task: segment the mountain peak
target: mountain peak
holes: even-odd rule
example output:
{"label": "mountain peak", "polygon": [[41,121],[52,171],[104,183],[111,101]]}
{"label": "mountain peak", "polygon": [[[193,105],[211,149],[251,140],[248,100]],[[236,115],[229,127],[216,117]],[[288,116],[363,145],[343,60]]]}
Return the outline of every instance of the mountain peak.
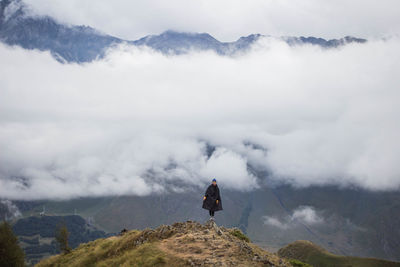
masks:
{"label": "mountain peak", "polygon": [[158,35],[149,35],[131,43],[138,46],[148,46],[154,49],[163,53],[170,54],[182,54],[187,52],[190,50],[215,50],[218,52],[222,52],[221,43],[209,34],[207,33],[195,33],[181,32],[170,30],[168,30]]}
{"label": "mountain peak", "polygon": [[164,36],[178,36],[190,38],[196,38],[200,37],[203,38],[207,38],[216,39],[210,35],[211,34],[205,33],[190,32],[186,32],[171,30],[166,30],[159,35]]}
{"label": "mountain peak", "polygon": [[212,221],[202,224],[190,221],[164,225],[154,229],[147,229],[140,231],[134,230],[125,232],[120,235],[83,244],[69,254],[54,256],[41,262],[36,266],[40,267],[61,265],[68,266],[81,266],[94,265],[115,266],[119,265],[134,266],[138,265],[143,266],[255,266],[293,266],[287,261],[252,244],[237,228],[230,229],[219,227]]}

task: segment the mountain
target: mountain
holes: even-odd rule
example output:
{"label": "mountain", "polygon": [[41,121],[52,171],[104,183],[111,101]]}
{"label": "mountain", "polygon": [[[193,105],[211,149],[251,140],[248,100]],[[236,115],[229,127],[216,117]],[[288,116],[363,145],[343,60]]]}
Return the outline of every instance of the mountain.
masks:
{"label": "mountain", "polygon": [[28,9],[20,0],[4,0],[0,2],[0,40],[9,45],[17,45],[27,49],[37,49],[41,51],[50,51],[53,56],[60,61],[75,62],[88,62],[104,56],[106,49],[115,45],[120,44],[122,40],[111,36],[102,34],[90,27],[84,26],[67,26],[59,23],[50,17],[30,16]]}
{"label": "mountain", "polygon": [[17,235],[19,242],[25,253],[27,262],[30,264],[34,264],[44,257],[58,253],[60,253],[55,240],[55,234],[57,227],[61,224],[65,224],[70,234],[69,239],[69,243],[72,248],[74,248],[83,243],[100,238],[110,236],[103,231],[99,230],[94,226],[84,220],[81,216],[70,215],[68,216],[33,216],[20,219],[13,225],[13,232]]}
{"label": "mountain", "polygon": [[263,36],[259,34],[254,34],[244,37],[239,38],[237,41],[231,42],[221,42],[210,35],[206,33],[185,33],[173,31],[167,31],[159,35],[150,35],[133,42],[131,43],[137,46],[147,46],[157,51],[159,51],[165,54],[183,54],[188,52],[191,50],[197,50],[202,51],[207,50],[211,50],[221,55],[231,55],[240,51],[245,51],[249,49],[253,43]]}
{"label": "mountain", "polygon": [[[128,45],[141,46],[146,46],[165,54],[183,54],[193,50],[198,50],[203,51],[208,50],[213,51],[221,55],[232,55],[238,52],[245,52],[259,39],[266,36],[259,34],[254,34],[240,38],[236,41],[232,42],[221,42],[210,35],[206,33],[188,33],[172,31],[167,31],[158,35],[150,35],[135,41],[125,40],[102,33],[88,26],[71,26],[62,24],[48,16],[39,16],[31,14],[28,7],[20,0],[2,0],[0,3],[0,41],[9,45],[17,45],[27,49],[37,49],[41,51],[49,51],[55,58],[61,62],[75,62],[79,63],[88,62],[104,57],[107,49],[123,43]],[[322,38],[308,37],[281,37],[280,39],[287,42],[290,45],[298,45],[307,44],[318,45],[325,48],[332,48],[355,42],[360,44],[367,41],[364,39],[349,37],[338,39],[326,40]]]}
{"label": "mountain", "polygon": [[132,230],[120,235],[83,244],[68,254],[54,256],[39,263],[36,267],[59,266],[175,266],[274,266],[279,267],[292,266],[289,262],[252,244],[238,229],[227,229],[223,227],[218,227],[214,222],[210,221],[203,225],[196,222],[188,221],[183,223],[175,223],[171,225],[163,225],[155,229],[146,229],[142,231]]}
{"label": "mountain", "polygon": [[350,36],[347,36],[343,38],[339,39],[334,39],[326,40],[322,38],[310,37],[306,37],[300,36],[302,37],[283,37],[284,40],[290,45],[296,45],[307,44],[318,45],[325,48],[333,48],[345,45],[351,43],[365,43],[367,40]]}
{"label": "mountain", "polygon": [[307,263],[315,267],[327,267],[331,266],[340,267],[346,267],[350,266],[355,267],[400,267],[400,262],[394,262],[371,258],[364,258],[344,256],[335,255],[316,245],[311,242],[307,241],[296,241],[283,248],[278,251],[278,256],[283,258],[299,260],[302,262]]}

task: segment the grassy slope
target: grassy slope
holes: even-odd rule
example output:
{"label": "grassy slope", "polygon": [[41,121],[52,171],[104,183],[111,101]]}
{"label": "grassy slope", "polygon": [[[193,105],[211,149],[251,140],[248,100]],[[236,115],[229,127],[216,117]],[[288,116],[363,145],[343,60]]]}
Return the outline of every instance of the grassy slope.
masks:
{"label": "grassy slope", "polygon": [[228,229],[216,226],[212,221],[204,225],[189,221],[184,223],[176,223],[171,226],[165,225],[153,230],[147,229],[141,231],[133,230],[121,236],[116,236],[104,239],[99,239],[80,246],[68,254],[54,256],[40,262],[36,267],[65,266],[162,266],[248,266],[257,267],[273,265],[279,267],[293,266],[285,260],[260,248],[253,244],[237,229]]}
{"label": "grassy slope", "polygon": [[179,259],[165,253],[159,249],[156,242],[150,242],[142,245],[134,249],[134,240],[138,237],[141,232],[139,231],[130,231],[130,232],[121,237],[112,237],[104,239],[100,239],[81,245],[71,253],[64,255],[57,255],[42,261],[37,265],[38,267],[49,266],[133,266],[165,266],[185,266],[185,263]]}
{"label": "grassy slope", "polygon": [[296,259],[306,263],[310,264],[315,267],[345,266],[348,267],[400,267],[400,263],[377,259],[371,258],[362,258],[346,256],[341,256],[332,254],[325,250],[308,241],[296,241],[283,248],[278,251],[278,255],[285,258]]}

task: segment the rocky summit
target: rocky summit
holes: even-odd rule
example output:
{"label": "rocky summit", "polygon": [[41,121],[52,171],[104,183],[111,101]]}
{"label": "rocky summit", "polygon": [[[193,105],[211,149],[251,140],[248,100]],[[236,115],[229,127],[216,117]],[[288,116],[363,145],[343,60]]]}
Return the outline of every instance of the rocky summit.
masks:
{"label": "rocky summit", "polygon": [[120,235],[94,241],[81,245],[70,253],[51,257],[40,262],[37,266],[41,267],[50,266],[282,266],[293,266],[288,261],[253,244],[239,229],[220,227],[213,221],[209,221],[204,224],[191,221],[180,223],[175,223],[171,225],[163,225],[155,229],[147,229],[140,231],[134,230],[121,232]]}

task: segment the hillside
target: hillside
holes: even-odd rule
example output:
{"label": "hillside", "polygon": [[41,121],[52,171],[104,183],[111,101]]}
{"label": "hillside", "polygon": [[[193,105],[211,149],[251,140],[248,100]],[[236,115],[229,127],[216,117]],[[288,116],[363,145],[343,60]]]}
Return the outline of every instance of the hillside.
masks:
{"label": "hillside", "polygon": [[37,267],[56,266],[282,266],[292,266],[289,262],[252,244],[237,228],[229,229],[222,227],[218,227],[215,223],[210,221],[203,225],[196,222],[189,221],[182,223],[176,223],[172,225],[163,225],[155,229],[146,229],[142,231],[132,230],[121,235],[97,240],[81,245],[69,254],[54,256],[40,262]]}
{"label": "hillside", "polygon": [[[314,187],[298,189],[283,186],[274,188],[263,188],[250,192],[246,192],[223,190],[224,211],[216,214],[219,223],[227,227],[239,227],[256,245],[275,251],[297,240],[309,240],[335,254],[351,256],[380,258],[395,261],[400,261],[399,247],[400,233],[400,217],[392,215],[400,213],[400,195],[396,192],[372,192],[331,187]],[[128,196],[93,198],[84,198],[59,201],[14,202],[24,216],[40,213],[44,204],[49,213],[63,215],[70,214],[76,209],[79,215],[85,218],[92,218],[94,223],[107,232],[116,232],[123,228],[134,229],[155,228],[160,225],[189,220],[204,221],[208,215],[201,207],[198,196],[204,193],[203,188],[194,188],[189,191],[180,193],[143,196]],[[275,217],[285,224],[287,218],[300,206],[307,206],[314,207],[324,222],[319,224],[311,224],[293,221],[284,228],[279,227],[265,223],[265,216]]]}
{"label": "hillside", "polygon": [[13,226],[13,231],[18,237],[21,246],[25,253],[28,264],[33,265],[43,258],[60,252],[55,240],[55,233],[58,226],[64,223],[68,229],[70,234],[69,239],[69,243],[72,248],[76,248],[79,244],[87,242],[100,238],[108,236],[105,232],[99,230],[95,227],[87,223],[82,217],[74,215],[67,216],[35,216],[19,219]]}
{"label": "hillside", "polygon": [[310,264],[315,267],[327,267],[334,266],[338,267],[342,266],[351,267],[349,266],[356,267],[399,267],[400,263],[377,259],[371,258],[363,258],[347,256],[343,256],[335,255],[316,245],[309,241],[302,241],[304,240],[294,242],[283,248],[278,251],[278,256],[289,259],[296,259],[306,263]]}

